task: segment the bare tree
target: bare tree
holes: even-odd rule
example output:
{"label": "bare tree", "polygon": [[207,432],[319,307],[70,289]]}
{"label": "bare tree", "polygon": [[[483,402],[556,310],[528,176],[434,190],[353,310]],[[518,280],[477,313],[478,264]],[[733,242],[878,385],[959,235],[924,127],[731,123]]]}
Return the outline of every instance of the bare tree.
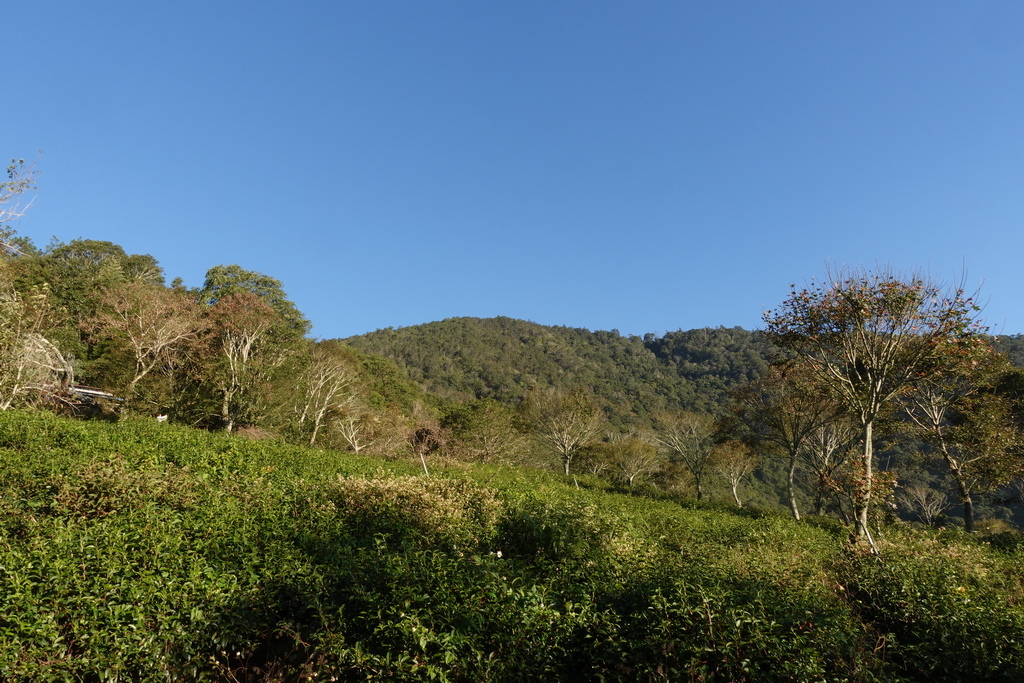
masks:
{"label": "bare tree", "polygon": [[392,455],[401,448],[405,437],[406,425],[405,420],[397,410],[375,411],[368,407],[361,399],[357,400],[344,406],[330,421],[329,426],[331,433],[336,435],[346,447],[354,453],[371,452],[383,455]]}
{"label": "bare tree", "polygon": [[535,434],[539,440],[553,450],[559,457],[566,475],[570,474],[570,465],[574,457],[588,444],[594,440],[601,428],[604,421],[603,414],[589,395],[579,390],[570,392],[546,391],[537,390],[530,393],[524,404],[524,413]]}
{"label": "bare tree", "polygon": [[6,410],[19,401],[45,393],[56,393],[73,382],[73,371],[67,358],[49,341],[41,333],[48,323],[51,313],[48,289],[44,286],[32,288],[27,294],[22,294],[10,287],[0,292],[0,410]]}
{"label": "bare tree", "polygon": [[916,514],[927,526],[933,526],[937,518],[950,507],[947,495],[923,484],[915,484],[906,487],[901,491],[898,497],[901,503]]}
{"label": "bare tree", "polygon": [[704,486],[714,461],[714,436],[716,429],[715,420],[708,415],[684,412],[661,412],[654,415],[656,428],[655,438],[667,450],[670,459],[683,464],[693,477],[698,501],[704,497]]}
{"label": "bare tree", "polygon": [[376,421],[375,416],[359,402],[354,402],[345,406],[330,423],[331,430],[338,435],[342,442],[348,449],[357,454],[374,444],[374,431],[373,426]]}
{"label": "bare tree", "polygon": [[0,375],[0,410],[7,410],[20,398],[32,404],[32,397],[40,397],[46,394],[59,393],[73,382],[73,369],[69,361],[53,343],[38,333],[28,333],[22,337],[16,347],[7,350],[11,352],[7,357]]}
{"label": "bare tree", "polygon": [[659,455],[657,447],[654,443],[636,434],[613,435],[608,443],[610,464],[622,482],[631,488],[638,477],[644,477],[652,474],[658,470],[662,463],[662,459]]}
{"label": "bare tree", "polygon": [[31,165],[26,166],[24,159],[12,159],[7,169],[7,180],[0,183],[0,247],[5,252],[19,253],[18,248],[12,244],[11,238],[14,232],[4,224],[22,217],[32,202],[22,203],[18,199],[27,192],[35,189],[35,179],[37,172]]}
{"label": "bare tree", "polygon": [[101,297],[100,312],[83,323],[82,328],[96,338],[117,339],[124,343],[131,354],[134,362],[133,376],[125,389],[129,398],[133,395],[139,382],[160,365],[169,362],[174,354],[188,342],[197,338],[205,327],[200,308],[197,303],[182,292],[141,281],[133,281],[105,291]]}
{"label": "bare tree", "polygon": [[296,407],[298,414],[298,424],[301,428],[309,424],[311,430],[309,444],[313,446],[330,413],[342,413],[357,402],[357,392],[358,372],[349,359],[339,353],[339,350],[333,342],[320,342],[311,347],[308,363],[300,375],[298,386],[299,403]]}
{"label": "bare tree", "polygon": [[713,459],[715,471],[729,484],[732,495],[738,507],[744,507],[738,493],[739,484],[757,469],[759,463],[756,455],[748,446],[737,440],[731,440],[716,447]]}
{"label": "bare tree", "polygon": [[[244,413],[251,411],[253,401],[241,401],[248,394],[252,394],[260,379],[265,377],[271,368],[276,365],[279,354],[264,347],[270,345],[270,336],[278,317],[276,312],[256,294],[246,292],[228,295],[218,300],[211,308],[215,343],[219,348],[223,368],[216,376],[215,380],[221,396],[220,417],[227,432],[232,432]],[[259,363],[261,355],[269,358],[267,363]]]}

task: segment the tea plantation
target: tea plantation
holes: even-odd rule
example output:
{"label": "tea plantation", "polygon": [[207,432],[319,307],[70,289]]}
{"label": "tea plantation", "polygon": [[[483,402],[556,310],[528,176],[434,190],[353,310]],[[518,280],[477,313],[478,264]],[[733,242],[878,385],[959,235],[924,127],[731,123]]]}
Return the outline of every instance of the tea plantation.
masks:
{"label": "tea plantation", "polygon": [[800,523],[779,515],[603,490],[600,484],[533,470],[455,467],[425,477],[410,464],[301,448],[133,420],[110,424],[76,422],[42,413],[7,411],[0,414],[0,670],[5,681],[530,681],[1024,681],[1024,547],[1012,532],[986,538],[894,527],[881,530],[881,560],[849,546],[847,530],[826,519]]}

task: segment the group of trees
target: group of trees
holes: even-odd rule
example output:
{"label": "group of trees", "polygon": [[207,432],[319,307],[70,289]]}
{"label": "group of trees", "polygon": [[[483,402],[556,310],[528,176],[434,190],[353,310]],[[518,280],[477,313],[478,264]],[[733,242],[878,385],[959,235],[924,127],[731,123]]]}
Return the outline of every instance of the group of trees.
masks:
{"label": "group of trees", "polygon": [[467,409],[460,405],[442,421],[442,427],[450,429],[453,444],[480,439],[483,434],[492,434],[494,442],[504,444],[503,456],[522,462],[526,453],[549,454],[552,463],[566,475],[582,473],[603,476],[629,488],[642,482],[672,489],[685,489],[700,499],[706,497],[712,480],[727,483],[736,503],[742,505],[739,495],[739,483],[753,472],[757,459],[752,449],[723,431],[724,422],[709,415],[682,410],[660,411],[653,416],[653,426],[621,430],[612,425],[594,393],[585,389],[564,390],[539,388],[530,392],[514,410],[489,400],[470,403],[487,410],[487,417],[470,425],[465,420]]}
{"label": "group of trees", "polygon": [[10,290],[19,301],[40,304],[23,307],[24,332],[15,326],[4,326],[11,336],[40,335],[63,363],[60,374],[52,373],[47,381],[35,381],[21,396],[22,403],[57,402],[74,411],[73,385],[91,385],[117,396],[121,409],[145,415],[164,414],[178,422],[209,429],[264,431],[309,444],[332,443],[358,451],[380,444],[379,425],[402,426],[394,415],[409,411],[418,391],[401,378],[396,368],[335,341],[316,341],[308,338],[309,323],[285,294],[279,280],[233,265],[211,267],[201,287],[190,289],[178,282],[166,287],[160,267],[152,257],[126,254],[121,247],[108,242],[77,240],[4,258],[2,266]]}
{"label": "group of trees", "polygon": [[[187,288],[178,280],[167,287],[161,267],[153,256],[130,254],[111,242],[83,239],[52,243],[42,250],[2,223],[0,259],[0,410],[21,405],[45,405],[65,412],[116,417],[119,412],[169,416],[172,420],[209,429],[255,428],[312,444],[330,440],[356,451],[381,443],[382,424],[395,432],[405,428],[401,413],[408,411],[418,391],[401,378],[396,368],[336,342],[317,342],[306,337],[311,326],[274,278],[233,265],[211,267],[200,288]],[[34,188],[34,172],[22,162],[14,161],[0,187],[0,222],[20,217],[25,205],[20,199]],[[108,393],[103,411],[87,404]],[[100,388],[83,397],[82,385]]]}
{"label": "group of trees", "polygon": [[[830,492],[846,500],[857,534],[871,541],[870,513],[877,497],[896,483],[891,472],[877,472],[875,451],[878,440],[897,432],[916,439],[920,463],[941,467],[957,489],[967,531],[974,531],[973,496],[1003,485],[1024,474],[1019,403],[1012,394],[1022,377],[983,335],[974,300],[959,287],[946,291],[923,278],[883,271],[840,273],[802,289],[793,288],[789,299],[765,316],[769,339],[795,355],[739,396],[737,412],[753,437],[772,444],[790,462],[790,489],[797,461],[802,456],[817,479],[820,500]],[[794,515],[799,515],[791,492]],[[879,435],[879,426],[890,433]]]}
{"label": "group of trees", "polygon": [[[930,524],[943,509],[941,490],[921,484],[933,474],[946,481],[963,513],[965,530],[974,531],[976,497],[1017,484],[1024,473],[1024,373],[995,348],[977,319],[978,307],[961,287],[946,291],[923,277],[884,270],[848,272],[794,291],[778,309],[766,313],[766,337],[781,351],[761,375],[732,393],[728,416],[678,411],[657,411],[647,428],[602,433],[602,421],[591,394],[551,392],[528,396],[524,411],[533,434],[557,456],[566,475],[577,460],[593,473],[605,472],[630,485],[641,475],[663,483],[685,481],[698,499],[705,497],[709,480],[725,481],[739,505],[738,486],[761,458],[778,461],[785,476],[786,502],[795,518],[800,518],[800,490],[812,492],[814,513],[833,512],[851,524],[857,534],[871,543],[872,511],[891,507],[898,497]],[[877,445],[903,450],[903,470],[878,469]]]}

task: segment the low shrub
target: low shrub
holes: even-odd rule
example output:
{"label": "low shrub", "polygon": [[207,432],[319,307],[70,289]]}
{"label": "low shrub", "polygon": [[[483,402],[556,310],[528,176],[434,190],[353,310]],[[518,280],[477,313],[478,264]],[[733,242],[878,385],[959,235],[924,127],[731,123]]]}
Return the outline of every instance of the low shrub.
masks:
{"label": "low shrub", "polygon": [[1010,681],[1024,680],[1024,605],[1021,601],[1022,578],[1019,572],[1006,566],[983,542],[946,533],[904,532],[889,538],[883,549],[883,560],[859,554],[848,558],[847,590],[857,614],[876,631],[894,669],[912,680],[960,681],[965,680]]}

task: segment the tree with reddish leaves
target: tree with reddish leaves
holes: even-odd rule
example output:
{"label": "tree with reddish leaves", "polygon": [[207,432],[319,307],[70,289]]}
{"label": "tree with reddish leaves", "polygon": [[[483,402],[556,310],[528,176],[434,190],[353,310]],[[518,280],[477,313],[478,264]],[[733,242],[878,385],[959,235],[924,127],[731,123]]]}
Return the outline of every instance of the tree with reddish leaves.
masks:
{"label": "tree with reddish leaves", "polygon": [[869,516],[874,478],[874,428],[879,415],[911,387],[946,370],[974,346],[982,329],[976,320],[978,305],[961,287],[946,290],[917,274],[906,276],[886,269],[875,272],[859,270],[836,273],[803,288],[791,287],[790,297],[777,309],[765,313],[766,331],[771,341],[800,355],[859,423],[862,450],[859,459],[854,498],[855,526],[859,536],[871,542]]}

